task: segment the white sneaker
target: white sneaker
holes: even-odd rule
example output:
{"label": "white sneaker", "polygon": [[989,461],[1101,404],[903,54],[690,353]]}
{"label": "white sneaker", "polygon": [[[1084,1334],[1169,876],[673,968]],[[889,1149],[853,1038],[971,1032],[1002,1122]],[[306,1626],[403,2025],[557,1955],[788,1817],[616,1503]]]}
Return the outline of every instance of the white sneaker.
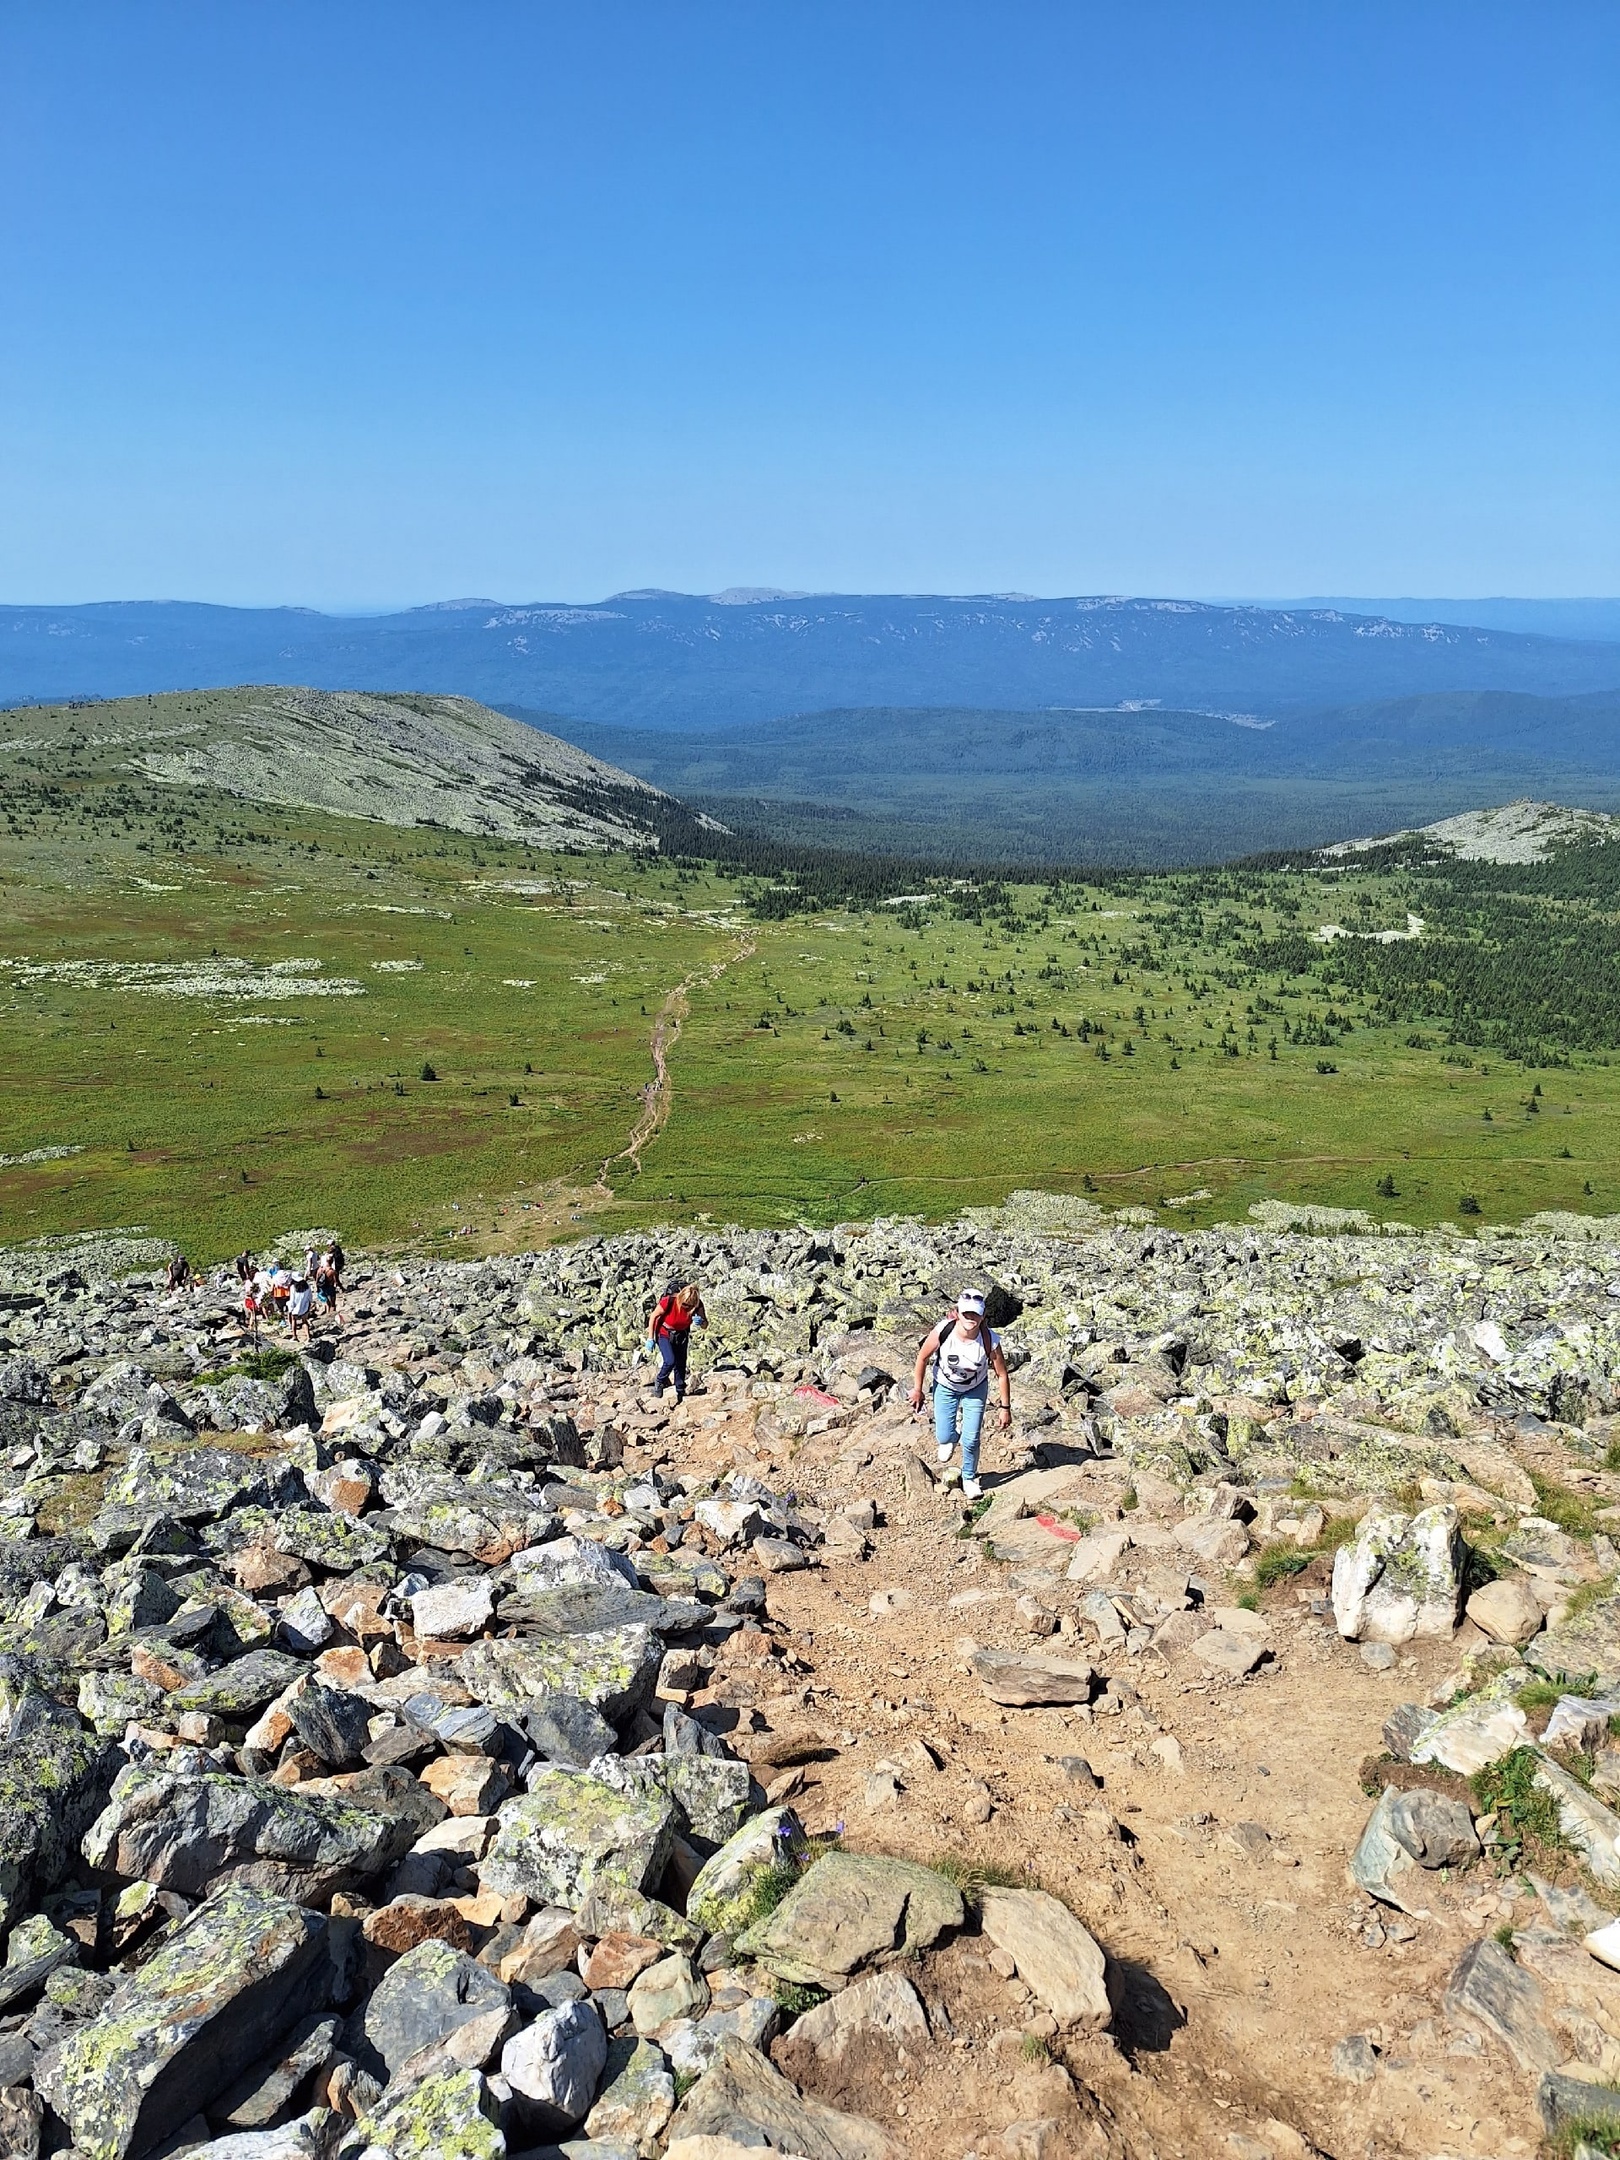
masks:
{"label": "white sneaker", "polygon": [[963,1477],[961,1484],[961,1491],[964,1499],[971,1501],[979,1499],[982,1495],[982,1487],[979,1479]]}
{"label": "white sneaker", "polygon": [[955,1452],[955,1442],[943,1442],[937,1444],[937,1461],[942,1468],[950,1463]]}

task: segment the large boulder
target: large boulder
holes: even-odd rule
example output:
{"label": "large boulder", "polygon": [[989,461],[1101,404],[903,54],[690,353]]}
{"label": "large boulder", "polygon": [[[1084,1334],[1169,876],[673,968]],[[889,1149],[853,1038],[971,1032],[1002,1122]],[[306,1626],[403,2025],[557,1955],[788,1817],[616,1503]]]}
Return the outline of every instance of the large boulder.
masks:
{"label": "large boulder", "polygon": [[367,1789],[352,1799],[313,1794],[218,1772],[173,1771],[148,1763],[132,1763],[117,1775],[106,1808],[83,1839],[83,1853],[93,1866],[192,1896],[201,1896],[221,1881],[239,1881],[315,1903],[375,1877],[399,1859],[445,1812],[443,1804],[411,1777]]}
{"label": "large boulder", "polygon": [[42,2059],[37,2082],[50,2105],[68,2124],[84,2160],[120,2160],[144,2153],[208,2106],[301,2020],[324,2003],[331,1975],[325,1919],[284,1899],[238,1884],[222,1889],[200,1906],[144,1965],[122,1980],[104,2010]]}
{"label": "large boulder", "polygon": [[544,1904],[559,1904],[574,1909],[593,1891],[620,1889],[641,1893],[654,1889],[668,1860],[676,1832],[676,1810],[667,1797],[655,1790],[622,1791],[591,1772],[547,1764],[530,1773],[530,1791],[501,1808],[496,1842],[481,1865],[481,1882],[503,1895],[522,1894]]}
{"label": "large boulder", "polygon": [[1449,1635],[1456,1624],[1462,1594],[1464,1549],[1457,1508],[1448,1504],[1431,1506],[1410,1517],[1394,1510],[1377,1509],[1364,1516],[1354,1543],[1340,1548],[1333,1568],[1332,1599],[1335,1621],[1343,1639],[1401,1645],[1420,1635]]}
{"label": "large boulder", "polygon": [[499,2125],[500,2106],[479,2071],[446,2064],[430,2066],[421,2077],[407,2084],[390,2085],[371,2109],[361,2116],[339,2150],[345,2160],[454,2160],[504,2160],[508,2145]]}
{"label": "large boulder", "polygon": [[861,1968],[922,1952],[964,1921],[961,1893],[935,1871],[917,1863],[879,1856],[830,1852],[815,1861],[772,1913],[739,1936],[736,1948],[781,1978],[803,1984],[836,1987]]}
{"label": "large boulder", "polygon": [[509,2005],[510,1991],[492,1972],[445,1941],[430,1938],[419,1943],[392,1964],[351,2024],[351,2043],[360,2066],[384,2082],[422,2051],[439,2046],[462,2026]]}
{"label": "large boulder", "polygon": [[117,1757],[108,1740],[86,1729],[77,1715],[26,1684],[11,1713],[9,1728],[0,1746],[0,1929],[9,1928],[44,1892],[54,1889],[77,1859],[79,1842],[105,1804]]}
{"label": "large boulder", "polygon": [[266,1460],[233,1450],[189,1444],[182,1447],[134,1448],[125,1469],[111,1476],[103,1492],[101,1510],[90,1530],[95,1543],[103,1550],[126,1550],[155,1517],[191,1524],[210,1523],[245,1507],[287,1508],[307,1497],[300,1472],[286,1460]]}
{"label": "large boulder", "polygon": [[501,2055],[501,2074],[511,2088],[516,2109],[525,2128],[543,2137],[564,2135],[585,2119],[607,2061],[608,2041],[600,2018],[590,2002],[572,2001],[543,2012],[530,2026],[507,2041]]}
{"label": "large boulder", "polygon": [[536,1639],[479,1641],[470,1646],[460,1659],[460,1680],[475,1699],[497,1709],[522,1711],[530,1704],[555,1695],[572,1696],[614,1722],[628,1716],[649,1699],[663,1653],[662,1640],[649,1627],[634,1624],[602,1631]]}

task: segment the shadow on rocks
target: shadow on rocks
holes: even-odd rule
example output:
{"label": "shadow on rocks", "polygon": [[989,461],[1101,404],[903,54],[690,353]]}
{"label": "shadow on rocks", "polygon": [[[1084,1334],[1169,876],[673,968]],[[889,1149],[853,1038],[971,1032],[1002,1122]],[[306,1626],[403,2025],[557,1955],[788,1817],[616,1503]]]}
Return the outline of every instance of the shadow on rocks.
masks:
{"label": "shadow on rocks", "polygon": [[1169,2050],[1174,2034],[1186,2024],[1186,2015],[1149,1967],[1137,1960],[1125,1958],[1110,1962],[1110,1993],[1114,2010],[1112,2034],[1122,2052],[1130,2061],[1141,2054],[1157,2054]]}

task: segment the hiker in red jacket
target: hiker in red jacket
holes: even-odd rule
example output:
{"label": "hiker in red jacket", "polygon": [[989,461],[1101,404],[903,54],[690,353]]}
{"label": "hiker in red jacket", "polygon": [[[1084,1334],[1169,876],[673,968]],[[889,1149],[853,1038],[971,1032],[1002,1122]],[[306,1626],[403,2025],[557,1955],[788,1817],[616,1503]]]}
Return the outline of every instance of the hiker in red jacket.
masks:
{"label": "hiker in red jacket", "polygon": [[685,1396],[690,1328],[708,1324],[698,1286],[694,1283],[669,1286],[656,1302],[649,1323],[649,1348],[657,1351],[660,1361],[654,1392],[661,1396],[666,1383],[673,1377],[677,1405]]}

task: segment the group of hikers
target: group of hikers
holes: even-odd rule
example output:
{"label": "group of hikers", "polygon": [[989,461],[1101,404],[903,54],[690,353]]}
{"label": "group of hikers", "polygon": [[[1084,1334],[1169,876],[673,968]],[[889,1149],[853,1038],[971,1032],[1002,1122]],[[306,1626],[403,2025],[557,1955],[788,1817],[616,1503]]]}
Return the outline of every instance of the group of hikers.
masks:
{"label": "group of hikers", "polygon": [[[914,1413],[923,1410],[929,1365],[933,1365],[932,1411],[938,1463],[945,1469],[960,1448],[961,1490],[969,1501],[980,1497],[979,1463],[982,1427],[992,1380],[998,1385],[1001,1430],[1011,1425],[1011,1381],[999,1335],[987,1323],[985,1293],[970,1287],[960,1293],[953,1309],[928,1331],[918,1349],[909,1397]],[[325,1249],[308,1248],[301,1273],[295,1273],[273,1257],[262,1261],[245,1251],[233,1263],[241,1289],[244,1328],[256,1330],[262,1321],[279,1321],[294,1338],[311,1336],[314,1319],[338,1313],[345,1254],[335,1239]],[[655,1300],[649,1315],[647,1349],[659,1362],[653,1390],[659,1396],[672,1384],[677,1404],[686,1396],[691,1331],[709,1324],[698,1284],[671,1282]],[[171,1291],[191,1288],[194,1278],[183,1253],[170,1260],[167,1286]]]}
{"label": "group of hikers", "polygon": [[[960,1447],[961,1489],[966,1500],[977,1500],[982,1492],[979,1470],[981,1431],[992,1378],[998,1387],[1000,1425],[1004,1433],[1011,1425],[1011,1380],[999,1335],[986,1323],[986,1295],[974,1287],[961,1292],[952,1311],[926,1333],[918,1350],[909,1399],[914,1412],[922,1412],[929,1364],[934,1366],[932,1409],[938,1464],[946,1469]],[[650,1314],[647,1349],[659,1359],[654,1391],[660,1395],[672,1381],[677,1404],[686,1393],[688,1352],[692,1327],[708,1325],[698,1284],[671,1284],[659,1295]]]}
{"label": "group of hikers", "polygon": [[337,1315],[346,1254],[336,1239],[324,1249],[311,1247],[306,1251],[302,1272],[294,1272],[274,1257],[261,1261],[249,1252],[238,1254],[233,1265],[241,1288],[244,1327],[255,1331],[263,1320],[282,1323],[296,1341],[300,1333],[311,1338],[315,1318]]}

